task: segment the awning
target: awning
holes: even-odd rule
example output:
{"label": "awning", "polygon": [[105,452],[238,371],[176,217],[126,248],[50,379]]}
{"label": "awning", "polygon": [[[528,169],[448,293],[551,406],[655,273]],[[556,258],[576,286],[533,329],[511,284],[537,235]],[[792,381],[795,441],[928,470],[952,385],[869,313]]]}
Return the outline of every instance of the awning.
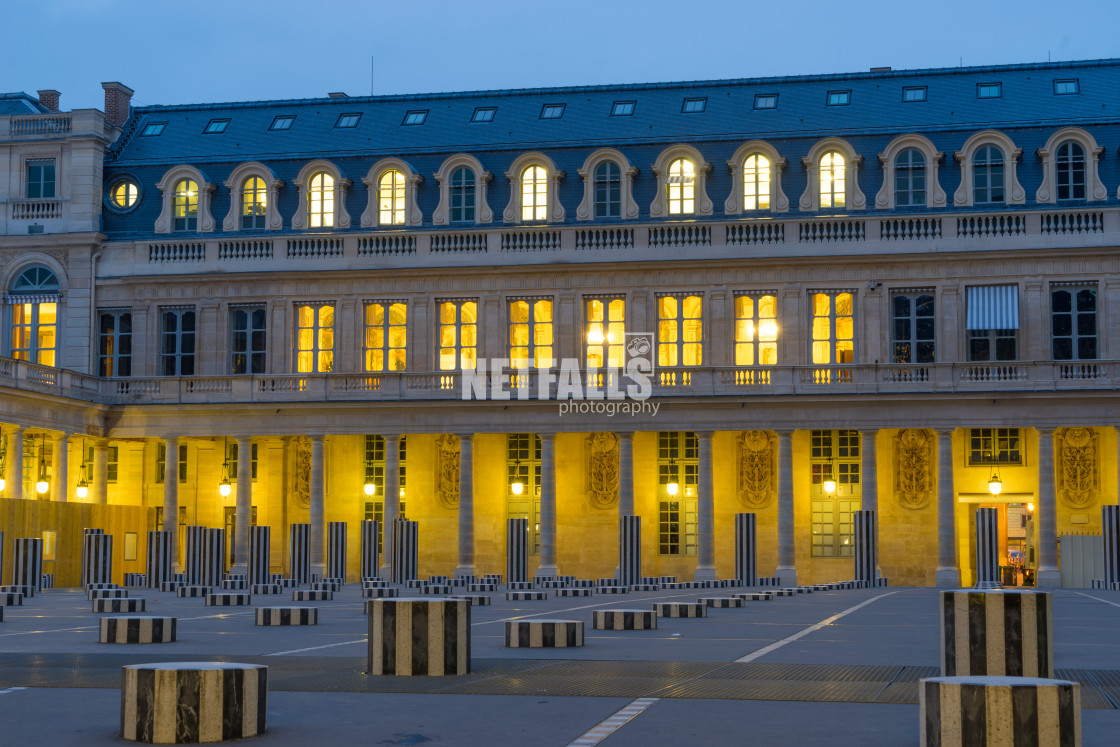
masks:
{"label": "awning", "polygon": [[998,286],[979,286],[966,288],[966,330],[1001,329],[1019,329],[1018,302],[1018,285],[1000,285]]}

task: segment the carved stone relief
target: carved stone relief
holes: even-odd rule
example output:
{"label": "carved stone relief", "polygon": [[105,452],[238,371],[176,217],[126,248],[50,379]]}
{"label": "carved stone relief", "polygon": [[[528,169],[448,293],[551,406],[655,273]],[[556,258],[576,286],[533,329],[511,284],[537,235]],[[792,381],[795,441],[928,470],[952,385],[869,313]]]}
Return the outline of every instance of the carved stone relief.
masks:
{"label": "carved stone relief", "polygon": [[588,449],[588,474],[589,498],[593,507],[605,509],[617,504],[618,499],[619,479],[619,456],[618,439],[615,434],[607,432],[596,432],[587,437]]}
{"label": "carved stone relief", "polygon": [[929,505],[933,495],[933,459],[934,435],[929,431],[921,429],[902,429],[895,437],[895,492],[901,506],[908,509],[920,509]]}
{"label": "carved stone relief", "polygon": [[457,435],[449,434],[442,434],[437,439],[437,483],[436,496],[439,504],[446,508],[457,509],[459,501],[460,471],[460,441]]}
{"label": "carved stone relief", "polygon": [[776,472],[774,462],[774,439],[768,431],[744,431],[739,437],[738,474],[738,490],[739,498],[745,506],[752,508],[764,508],[770,505],[776,491],[775,482]]}
{"label": "carved stone relief", "polygon": [[296,505],[305,508],[309,507],[310,501],[311,439],[306,436],[297,436],[293,438],[294,460],[294,477],[293,482]]}
{"label": "carved stone relief", "polygon": [[1062,429],[1058,442],[1057,469],[1058,494],[1067,505],[1074,508],[1084,508],[1095,503],[1099,495],[1098,442],[1097,434],[1091,429],[1077,427]]}

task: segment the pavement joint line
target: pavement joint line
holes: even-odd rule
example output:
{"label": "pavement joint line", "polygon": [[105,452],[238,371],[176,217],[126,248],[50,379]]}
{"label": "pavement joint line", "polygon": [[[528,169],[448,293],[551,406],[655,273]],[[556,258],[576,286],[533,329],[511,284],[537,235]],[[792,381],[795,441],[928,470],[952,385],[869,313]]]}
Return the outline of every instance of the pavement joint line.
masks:
{"label": "pavement joint line", "polygon": [[364,639],[322,645],[286,651],[263,654],[260,656],[279,656],[299,653],[316,650],[346,645],[350,645],[358,643],[366,643],[369,638],[362,638]]}
{"label": "pavement joint line", "polygon": [[[591,608],[623,604],[625,600],[614,599],[603,603],[586,605],[558,610],[554,610],[498,619],[472,623],[472,627],[481,625],[518,620],[543,615],[556,615]],[[682,597],[691,597],[696,596],[693,594],[682,594],[676,595],[655,597],[647,598],[640,601],[644,602],[648,602],[652,600],[671,599]]]}
{"label": "pavement joint line", "polygon": [[[18,636],[47,633],[66,632],[72,632],[97,629],[99,625],[77,627],[60,629],[27,631],[0,634],[0,637]],[[177,618],[178,621],[190,621],[208,619],[223,618],[254,614],[251,612],[240,612],[236,613],[225,613],[188,618]]]}
{"label": "pavement joint line", "polygon": [[1082,592],[1074,592],[1080,595],[1103,603],[1117,607],[1120,607],[1120,603],[1118,603],[1107,600]]}
{"label": "pavement joint line", "polygon": [[660,698],[640,698],[633,701],[567,745],[567,747],[593,747],[620,729],[652,705],[660,700]]}
{"label": "pavement joint line", "polygon": [[749,663],[780,648],[827,626],[839,619],[885,597],[898,593],[897,591],[891,591],[864,601],[856,605],[838,613],[796,633],[735,660],[735,663]]}

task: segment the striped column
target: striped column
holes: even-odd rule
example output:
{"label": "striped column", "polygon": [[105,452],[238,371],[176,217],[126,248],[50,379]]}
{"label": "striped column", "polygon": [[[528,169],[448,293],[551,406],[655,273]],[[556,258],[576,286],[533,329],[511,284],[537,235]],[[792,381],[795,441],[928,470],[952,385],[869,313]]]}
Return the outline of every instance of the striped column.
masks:
{"label": "striped column", "polygon": [[43,570],[42,549],[42,540],[35,538],[16,538],[14,544],[14,563],[13,584],[23,586],[33,586],[37,592],[42,590],[42,574]]}
{"label": "striped column", "polygon": [[619,582],[621,586],[626,587],[640,583],[642,575],[641,548],[641,516],[621,516],[619,520]]}
{"label": "striped column", "polygon": [[1102,507],[1102,535],[1104,554],[1104,589],[1111,589],[1113,583],[1120,583],[1120,505],[1107,505]]}
{"label": "striped column", "polygon": [[735,579],[740,586],[755,586],[757,578],[756,551],[756,515],[752,513],[736,513],[735,518]]}
{"label": "striped column", "polygon": [[1080,684],[1071,681],[1037,678],[970,676],[929,678],[921,680],[919,688],[920,712],[920,746],[925,747],[947,747],[971,745],[998,747],[1081,745]]}
{"label": "striped column", "polygon": [[999,541],[998,522],[998,508],[977,508],[975,521],[976,557],[976,577],[975,588],[982,589],[996,589],[1001,588],[999,577],[999,562],[998,545]]}
{"label": "striped column", "polygon": [[853,578],[857,581],[865,581],[871,586],[875,586],[878,563],[877,546],[876,540],[877,534],[876,529],[877,525],[876,512],[860,510],[853,513],[854,530],[855,534],[854,555],[855,565]]}
{"label": "striped column", "polygon": [[417,550],[418,546],[418,523],[404,518],[397,518],[394,522],[392,533],[393,544],[392,549],[392,582],[399,584],[418,578]]}
{"label": "striped column", "polygon": [[111,583],[112,549],[112,536],[104,534],[104,530],[88,528],[83,533],[82,573],[81,575],[83,587],[87,587],[90,583]]}
{"label": "striped column", "polygon": [[300,584],[309,583],[311,575],[310,560],[310,543],[311,525],[307,523],[294,523],[290,525],[289,550],[289,577]]}
{"label": "striped column", "polygon": [[380,522],[373,520],[363,520],[360,525],[361,538],[360,545],[360,566],[361,572],[360,579],[379,577],[378,539],[380,534]]}
{"label": "striped column", "polygon": [[347,522],[328,522],[327,526],[328,550],[326,578],[346,579],[347,557]]}
{"label": "striped column", "polygon": [[527,582],[528,548],[528,519],[522,518],[508,518],[507,523],[507,555],[506,576],[510,581],[519,582]]}
{"label": "striped column", "polygon": [[231,663],[181,662],[124,666],[122,671],[120,732],[123,739],[151,743],[198,743],[224,741],[263,734],[266,729],[267,699],[267,666]]}
{"label": "striped column", "polygon": [[1051,596],[1047,592],[999,590],[978,591],[941,591],[942,676],[972,675],[991,675],[1021,677],[1054,677]]}
{"label": "striped column", "polygon": [[372,599],[368,604],[368,672],[373,675],[422,676],[460,675],[469,673],[471,668],[471,603],[464,599],[402,599]]}
{"label": "striped column", "polygon": [[171,532],[166,530],[154,531],[147,531],[146,568],[146,584],[148,588],[159,589],[161,583],[171,581],[173,572],[171,552]]}
{"label": "striped column", "polygon": [[203,543],[201,558],[201,585],[213,587],[220,586],[226,568],[225,563],[227,555],[225,541],[225,529],[218,529],[204,528]]}
{"label": "striped column", "polygon": [[250,526],[249,531],[249,568],[248,585],[264,585],[270,583],[270,544],[271,528],[267,526]]}
{"label": "striped column", "polygon": [[202,584],[202,557],[205,540],[206,527],[192,525],[185,528],[184,569],[185,580],[188,585],[196,586]]}

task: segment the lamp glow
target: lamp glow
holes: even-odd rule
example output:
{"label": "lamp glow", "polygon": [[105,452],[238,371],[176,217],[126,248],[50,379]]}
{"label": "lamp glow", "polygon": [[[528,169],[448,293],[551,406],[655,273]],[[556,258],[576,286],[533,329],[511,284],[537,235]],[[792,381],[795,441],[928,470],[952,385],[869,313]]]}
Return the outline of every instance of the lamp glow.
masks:
{"label": "lamp glow", "polygon": [[376,487],[374,483],[368,480],[363,487],[364,494],[367,496],[373,496],[376,491]]}
{"label": "lamp glow", "polygon": [[1027,509],[1028,513],[1033,513],[1034,509],[1034,504],[1032,503],[1028,503],[1027,505]]}
{"label": "lamp glow", "polygon": [[405,490],[404,488],[400,488],[399,493],[399,497],[404,499],[405,495]]}
{"label": "lamp glow", "polygon": [[224,497],[228,497],[231,493],[231,485],[228,479],[223,478],[222,482],[220,483],[218,488],[220,495]]}
{"label": "lamp glow", "polygon": [[75,491],[76,495],[79,499],[83,499],[87,498],[88,494],[88,486],[83,483],[78,484]]}
{"label": "lamp glow", "polygon": [[603,344],[605,338],[599,325],[595,324],[590,328],[588,335],[588,343],[594,345],[599,345]]}
{"label": "lamp glow", "polygon": [[831,495],[835,492],[837,485],[836,481],[830,477],[823,481],[822,487],[826,493]]}
{"label": "lamp glow", "polygon": [[0,491],[4,490],[6,486],[6,481],[4,478],[0,478]]}
{"label": "lamp glow", "polygon": [[44,494],[48,491],[49,487],[49,483],[44,480],[39,480],[36,484],[36,491],[40,494]]}
{"label": "lamp glow", "polygon": [[524,484],[520,481],[516,481],[512,483],[511,488],[512,493],[516,495],[521,495],[524,490]]}
{"label": "lamp glow", "polygon": [[1002,483],[998,476],[998,475],[993,474],[988,483],[988,489],[990,494],[994,496],[999,495],[1002,491]]}
{"label": "lamp glow", "polygon": [[666,489],[669,496],[674,496],[678,495],[679,487],[678,483],[674,481],[667,484]]}

